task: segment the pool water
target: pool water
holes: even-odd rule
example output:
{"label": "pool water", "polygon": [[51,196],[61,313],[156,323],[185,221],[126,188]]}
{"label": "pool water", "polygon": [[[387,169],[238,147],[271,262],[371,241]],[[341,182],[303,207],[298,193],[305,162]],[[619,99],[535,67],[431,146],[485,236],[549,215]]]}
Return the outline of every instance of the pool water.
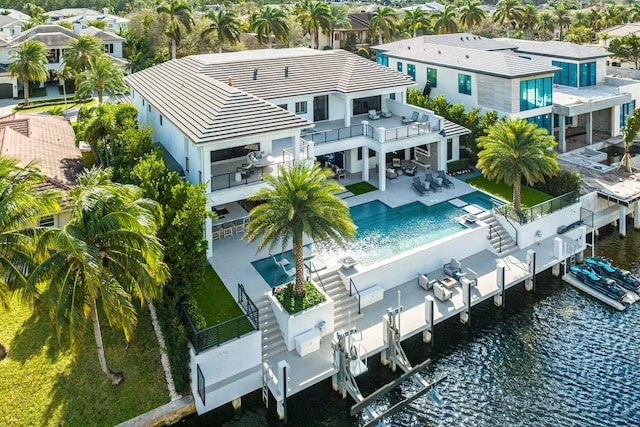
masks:
{"label": "pool water", "polygon": [[[333,242],[317,242],[312,246],[316,265],[330,265],[334,259],[350,256],[356,259],[360,265],[368,266],[396,255],[436,241],[466,229],[458,219],[467,212],[462,208],[458,208],[445,201],[434,205],[428,206],[416,201],[396,208],[392,208],[378,200],[350,207],[351,217],[358,229],[356,239],[341,247]],[[281,268],[276,266],[272,258],[268,257],[251,263],[272,288],[291,281]],[[497,200],[485,193],[477,191],[457,198],[483,211],[491,209],[491,200]],[[282,255],[293,265],[291,251],[287,251]],[[280,260],[281,253],[276,256]]]}

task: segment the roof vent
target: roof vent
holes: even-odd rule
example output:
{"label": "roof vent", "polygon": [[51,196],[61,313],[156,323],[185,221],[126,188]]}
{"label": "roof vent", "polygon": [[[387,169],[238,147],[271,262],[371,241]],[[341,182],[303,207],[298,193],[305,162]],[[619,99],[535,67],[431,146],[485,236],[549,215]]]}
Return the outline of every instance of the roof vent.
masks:
{"label": "roof vent", "polygon": [[407,46],[407,49],[410,50],[411,50],[411,46]]}
{"label": "roof vent", "polygon": [[437,54],[441,54],[441,51],[440,50],[436,51],[439,53]]}
{"label": "roof vent", "polygon": [[466,36],[466,39],[469,40],[469,38],[470,37]]}
{"label": "roof vent", "polygon": [[289,67],[287,66],[285,66],[284,73],[285,78],[287,78],[289,74]]}
{"label": "roof vent", "polygon": [[469,55],[467,54],[465,54],[465,58],[468,59],[469,59]]}
{"label": "roof vent", "polygon": [[231,86],[233,85],[233,81],[232,77],[229,76],[228,79],[228,85]]}
{"label": "roof vent", "polygon": [[464,41],[464,37],[460,37],[460,40],[463,41]]}
{"label": "roof vent", "polygon": [[255,68],[253,74],[253,80],[257,80],[258,70],[259,69]]}

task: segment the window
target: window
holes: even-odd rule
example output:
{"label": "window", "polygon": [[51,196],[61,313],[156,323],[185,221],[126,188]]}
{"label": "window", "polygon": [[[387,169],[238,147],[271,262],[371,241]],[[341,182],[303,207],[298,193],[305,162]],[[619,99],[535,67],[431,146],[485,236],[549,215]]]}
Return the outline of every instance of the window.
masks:
{"label": "window", "polygon": [[368,111],[373,109],[377,110],[381,110],[381,96],[379,95],[377,96],[368,97],[362,98],[358,98],[353,100],[353,110],[352,115],[366,114]]}
{"label": "window", "polygon": [[[361,147],[359,147],[357,151],[357,160],[362,160],[363,156],[362,154],[363,152],[363,148]],[[376,156],[376,151],[372,150],[373,149],[368,149],[368,154],[369,158],[371,158]]]}
{"label": "window", "polygon": [[471,95],[471,76],[469,75],[459,73],[458,76],[458,89],[459,93],[467,95]]}
{"label": "window", "polygon": [[402,62],[397,62],[397,70],[398,72],[402,72],[403,70],[403,66]]}
{"label": "window", "polygon": [[148,112],[151,112],[151,106],[152,105],[148,104]]}
{"label": "window", "polygon": [[452,138],[448,138],[447,141],[447,161],[452,160],[453,158],[453,140]]}
{"label": "window", "polygon": [[531,60],[531,57],[525,56],[518,56],[521,58],[527,60]]}
{"label": "window", "polygon": [[427,80],[429,81],[431,89],[432,88],[436,88],[437,86],[437,69],[427,68]]}
{"label": "window", "polygon": [[535,123],[538,127],[546,129],[549,134],[551,134],[551,114],[546,114],[542,115],[538,115],[533,117],[530,117],[526,119],[528,122]]}
{"label": "window", "polygon": [[395,93],[391,93],[390,95],[389,93],[389,97],[391,100],[395,100],[396,99],[396,95]]}
{"label": "window", "polygon": [[407,74],[412,77],[412,78],[415,82],[416,79],[416,76],[415,65],[413,64],[407,64]]}
{"label": "window", "polygon": [[280,104],[282,105],[279,105],[277,106],[283,109],[286,110],[288,109],[288,105],[286,104]]}
{"label": "window", "polygon": [[189,157],[185,157],[185,172],[188,173],[189,173]]}
{"label": "window", "polygon": [[388,66],[388,56],[379,52],[377,52],[377,63],[384,66]]}
{"label": "window", "polygon": [[295,105],[295,110],[296,114],[306,114],[307,112],[307,102],[305,101],[301,101],[303,102],[296,102]]}
{"label": "window", "polygon": [[41,217],[38,223],[39,227],[54,227],[55,225],[54,215],[49,215]]}
{"label": "window", "polygon": [[328,108],[329,108],[328,95],[324,95],[322,96],[318,96],[314,97],[313,104],[314,122],[321,121],[329,119]]}
{"label": "window", "polygon": [[590,62],[588,63],[584,63],[580,64],[580,87],[592,86],[596,84],[596,62]]}
{"label": "window", "polygon": [[520,84],[520,111],[526,111],[531,109],[543,107],[552,105],[552,79],[550,77],[521,81]]}
{"label": "window", "polygon": [[160,126],[164,125],[163,124],[163,117],[161,114],[159,117]]}
{"label": "window", "polygon": [[142,101],[142,105],[144,108],[145,104],[145,100],[143,97]]}
{"label": "window", "polygon": [[114,53],[114,45],[112,44],[104,44],[104,49],[105,53],[112,54]]}
{"label": "window", "polygon": [[[554,123],[554,127],[557,128],[559,127],[559,116],[558,114],[554,114],[553,117]],[[568,125],[573,125],[573,117],[569,116],[570,117],[565,116],[565,126]]]}
{"label": "window", "polygon": [[568,86],[577,87],[577,64],[557,61],[552,61],[552,65],[559,67],[561,70],[554,73],[553,83]]}
{"label": "window", "polygon": [[630,101],[632,102],[626,103],[621,105],[620,114],[620,126],[621,128],[625,126],[626,126],[627,117],[633,114],[633,113],[635,109],[635,100]]}

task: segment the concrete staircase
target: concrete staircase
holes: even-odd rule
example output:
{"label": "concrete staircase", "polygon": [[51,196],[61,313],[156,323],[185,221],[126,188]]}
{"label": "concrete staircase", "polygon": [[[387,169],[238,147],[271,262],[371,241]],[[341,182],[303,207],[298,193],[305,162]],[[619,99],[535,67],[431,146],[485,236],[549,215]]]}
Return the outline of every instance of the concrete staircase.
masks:
{"label": "concrete staircase", "polygon": [[[348,319],[348,312],[351,311],[351,320],[354,321],[363,317],[363,315],[358,313],[358,302],[354,297],[350,296],[348,290],[346,290],[338,273],[337,269],[318,272],[327,293],[334,301],[334,329],[337,330],[347,327]],[[286,345],[280,328],[276,319],[269,300],[266,295],[254,301],[259,311],[260,321],[260,328],[262,332],[262,357],[265,361],[277,355],[286,351]],[[318,277],[314,275],[313,280],[318,282]]]}
{"label": "concrete staircase", "polygon": [[491,230],[490,235],[491,235],[490,242],[498,255],[506,255],[518,249],[515,241],[511,237],[500,223],[492,212],[488,212],[484,215],[479,217],[480,220],[491,226]]}
{"label": "concrete staircase", "polygon": [[263,361],[286,351],[286,345],[280,328],[278,324],[271,306],[270,300],[269,300],[266,295],[255,301],[255,303],[259,311],[260,321],[260,328],[262,332],[262,356]]}
{"label": "concrete staircase", "polygon": [[351,312],[351,320],[352,322],[363,317],[363,314],[358,314],[358,302],[353,296],[349,296],[349,291],[345,287],[338,273],[337,269],[323,271],[319,276],[326,292],[334,300],[334,330],[346,329],[348,322],[348,312]]}

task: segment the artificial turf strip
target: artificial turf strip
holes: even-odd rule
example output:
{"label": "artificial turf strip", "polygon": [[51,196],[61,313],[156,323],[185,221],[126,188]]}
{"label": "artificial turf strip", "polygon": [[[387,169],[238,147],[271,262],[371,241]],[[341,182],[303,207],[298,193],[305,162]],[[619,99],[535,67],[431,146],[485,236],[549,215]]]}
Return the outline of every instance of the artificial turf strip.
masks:
{"label": "artificial turf strip", "polygon": [[354,195],[356,195],[362,194],[377,190],[377,188],[371,184],[367,182],[361,181],[363,182],[360,182],[348,185],[344,187]]}
{"label": "artificial turf strip", "polygon": [[65,346],[66,338],[62,337],[62,349],[52,330],[48,314],[40,318],[32,314],[33,310],[12,301],[10,311],[0,307],[0,340],[9,350],[8,357],[0,362],[1,393],[0,406],[0,425],[16,427],[27,426],[113,426],[170,401],[160,361],[158,346],[151,324],[147,308],[139,310],[137,327],[128,349],[122,332],[110,329],[103,315],[101,323],[107,361],[111,369],[125,372],[125,381],[115,388],[100,368],[90,320],[87,325],[84,343],[74,360],[74,356]]}
{"label": "artificial turf strip", "polygon": [[[513,202],[513,187],[508,185],[487,180],[484,176],[478,176],[469,179],[465,182],[481,190],[494,195],[510,202]],[[546,201],[552,199],[553,197],[547,194],[523,185],[521,187],[521,203],[522,207],[530,207]]]}
{"label": "artificial turf strip", "polygon": [[205,318],[209,327],[234,318],[243,314],[242,311],[215,271],[210,265],[205,267],[205,278],[204,283],[191,289],[191,294],[196,300],[201,312]]}

